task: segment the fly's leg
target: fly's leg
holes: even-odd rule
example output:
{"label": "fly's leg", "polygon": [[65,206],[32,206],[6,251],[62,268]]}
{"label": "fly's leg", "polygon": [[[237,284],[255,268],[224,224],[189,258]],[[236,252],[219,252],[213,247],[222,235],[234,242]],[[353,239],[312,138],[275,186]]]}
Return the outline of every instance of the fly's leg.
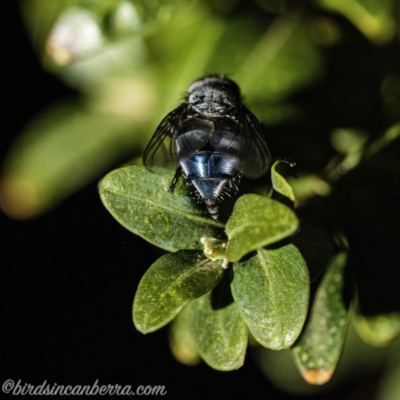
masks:
{"label": "fly's leg", "polygon": [[294,167],[296,164],[297,163],[289,159],[280,157],[275,157],[274,160],[276,161],[280,161],[285,163],[289,165],[290,167]]}
{"label": "fly's leg", "polygon": [[236,194],[239,190],[238,186],[240,182],[243,175],[244,174],[240,171],[236,171],[236,172],[233,176],[231,175],[226,175],[224,174],[220,176],[228,180],[229,189],[232,190],[233,193],[231,194]]}
{"label": "fly's leg", "polygon": [[174,191],[175,186],[181,174],[181,172],[182,168],[179,166],[176,171],[174,176],[168,189],[167,192],[172,194]]}
{"label": "fly's leg", "polygon": [[[294,167],[296,164],[297,163],[291,160],[286,158],[276,157],[275,156],[274,161],[278,161],[283,162],[290,166],[290,167]],[[297,178],[297,174],[294,172],[289,173],[296,178]]]}

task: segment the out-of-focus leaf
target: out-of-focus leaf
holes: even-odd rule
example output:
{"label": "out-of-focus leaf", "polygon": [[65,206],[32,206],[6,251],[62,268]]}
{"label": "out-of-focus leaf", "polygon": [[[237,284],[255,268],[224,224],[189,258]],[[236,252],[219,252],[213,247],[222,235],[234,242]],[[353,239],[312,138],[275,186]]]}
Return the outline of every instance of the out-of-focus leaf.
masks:
{"label": "out-of-focus leaf", "polygon": [[65,1],[41,0],[26,0],[28,1],[19,2],[21,9],[21,13],[36,50],[42,55],[45,49],[45,44],[47,36],[48,35],[57,19],[65,9],[69,2]]}
{"label": "out-of-focus leaf", "polygon": [[186,306],[172,322],[169,327],[169,343],[171,351],[175,358],[177,360],[183,364],[190,366],[197,365],[201,360],[201,358],[195,341],[190,331],[190,326],[191,318],[189,306]]}
{"label": "out-of-focus leaf", "polygon": [[396,338],[400,335],[400,312],[390,313],[372,316],[367,316],[357,315],[354,319],[354,323],[358,333],[362,339],[362,340],[371,345],[381,347],[386,346],[392,342]]}
{"label": "out-of-focus leaf", "polygon": [[22,10],[28,26],[37,45],[42,47],[51,28],[56,24],[72,10],[79,10],[89,12],[98,22],[101,29],[105,34],[111,28],[113,34],[121,34],[141,32],[149,32],[155,28],[163,25],[176,18],[186,9],[195,2],[192,0],[172,0],[167,2],[160,0],[153,1],[141,0],[66,0],[62,1],[44,0],[26,0],[21,3]]}
{"label": "out-of-focus leaf", "polygon": [[188,195],[186,186],[181,179],[176,186],[173,194],[166,192],[173,177],[173,172],[166,171],[158,173],[150,173],[143,167],[132,166],[119,169],[110,173],[102,180],[100,194],[104,205],[117,221],[129,230],[155,245],[169,251],[174,251],[186,249],[202,249],[201,236],[218,236],[223,225],[215,223],[207,214],[205,210],[194,203]]}
{"label": "out-of-focus leaf", "polygon": [[298,220],[294,212],[288,207],[275,200],[265,197],[253,194],[248,194],[239,198],[235,204],[233,212],[226,225],[226,232],[229,239],[226,251],[226,256],[228,260],[234,262],[239,260],[246,254],[256,249],[276,242],[294,233],[298,227]]}
{"label": "out-of-focus leaf", "polygon": [[56,56],[53,60],[59,65],[66,65],[78,58],[89,56],[95,51],[100,49],[105,42],[104,37],[105,30],[103,24],[104,20],[114,9],[118,7],[120,0],[65,0],[55,2],[51,0],[27,0],[20,3],[23,16],[31,37],[37,50],[41,56],[44,56],[45,48],[49,49],[51,55],[55,55],[54,50],[56,50]]}
{"label": "out-of-focus leaf", "polygon": [[335,182],[341,178],[345,174],[357,166],[362,158],[365,144],[369,136],[364,132],[360,130],[346,128],[346,129],[341,128],[339,129],[335,129],[332,133],[330,139],[332,145],[337,151],[343,155],[343,157],[334,169],[332,167],[326,175],[326,181]]}
{"label": "out-of-focus leaf", "polygon": [[331,133],[330,141],[333,147],[341,154],[347,156],[351,156],[360,155],[364,147],[366,141],[368,137],[366,133],[362,131],[355,129],[349,129],[339,128],[341,129],[336,129]]}
{"label": "out-of-focus leaf", "polygon": [[[140,69],[146,62],[146,50],[143,38],[139,35],[124,35],[120,38],[114,38],[110,41],[102,29],[100,18],[87,8],[68,8],[61,15],[57,22],[52,26],[50,31],[46,32],[45,43],[39,43],[40,47],[45,46],[46,50],[43,54],[42,61],[46,67],[63,78],[68,84],[87,93],[96,89],[112,80],[135,77],[139,74],[143,76],[144,69]],[[37,23],[36,18],[45,18],[37,9],[34,8],[38,15],[34,19],[33,24]],[[27,9],[28,19],[30,19],[30,8]],[[110,16],[110,21],[114,21],[117,17]],[[34,39],[39,40],[38,35],[34,35]],[[42,27],[37,28],[40,32]]]}
{"label": "out-of-focus leaf", "polygon": [[292,201],[293,203],[295,200],[293,190],[289,184],[283,176],[276,171],[276,168],[280,161],[276,161],[273,165],[271,169],[271,179],[273,188],[276,192]]}
{"label": "out-of-focus leaf", "polygon": [[89,11],[82,8],[71,8],[62,13],[62,14],[52,29],[46,42],[46,48],[55,63],[61,66],[67,65],[78,59],[87,57],[100,50],[103,45],[104,41],[100,25],[95,15]]}
{"label": "out-of-focus leaf", "polygon": [[146,0],[125,0],[126,3],[130,3],[134,7],[142,22],[143,28],[147,32],[163,25],[180,16],[183,10],[184,11],[194,3],[194,0],[171,0],[167,1],[161,0],[150,1]]}
{"label": "out-of-focus leaf", "polygon": [[294,192],[297,205],[302,203],[311,197],[318,196],[324,197],[329,195],[332,189],[330,184],[325,180],[318,175],[312,174],[307,175],[292,177],[288,177],[288,180]]}
{"label": "out-of-focus leaf", "polygon": [[97,177],[117,159],[127,155],[130,150],[139,142],[139,135],[131,133],[136,129],[139,133],[143,128],[139,119],[137,126],[133,126],[131,120],[107,114],[85,109],[79,106],[65,105],[55,107],[29,125],[12,147],[4,165],[4,172],[2,178],[1,205],[3,210],[10,216],[17,219],[23,219],[35,216],[47,210],[81,187]]}
{"label": "out-of-focus leaf", "polygon": [[[254,20],[254,15],[249,18],[249,30],[255,32],[255,21],[260,23],[258,28],[262,27],[263,32],[257,41],[253,40],[248,47],[251,51],[240,66],[234,77],[240,84],[244,94],[252,101],[260,100],[277,102],[285,98],[292,93],[318,80],[322,74],[322,60],[318,49],[310,39],[308,23],[301,14],[291,13],[277,16],[265,30],[265,19],[263,15]],[[243,31],[243,25],[235,33],[240,36]],[[258,115],[258,109],[253,109]]]}
{"label": "out-of-focus leaf", "polygon": [[389,353],[388,360],[386,360],[385,370],[382,376],[379,381],[379,386],[376,397],[377,400],[396,400],[399,398],[400,390],[400,341],[395,341],[391,346],[388,352]]}
{"label": "out-of-focus leaf", "polygon": [[[162,90],[166,93],[165,112],[169,112],[176,103],[176,97],[173,93],[187,89],[187,83],[204,75],[204,71],[227,74],[238,82],[245,97],[254,113],[266,123],[274,122],[298,115],[298,110],[291,105],[283,102],[286,96],[318,79],[322,71],[319,51],[308,38],[306,23],[300,20],[282,17],[277,19],[272,28],[266,32],[268,21],[263,14],[258,12],[243,13],[223,19],[207,12],[206,8],[198,7],[195,12],[188,15],[183,24],[178,21],[173,30],[167,31],[161,37],[156,36],[149,41],[152,49],[161,60],[160,71],[161,82],[165,82],[166,76],[172,78]],[[180,59],[180,68],[176,69],[174,61]],[[290,31],[286,37],[286,27]],[[241,34],[245,31],[246,35]]]}
{"label": "out-of-focus leaf", "polygon": [[124,0],[119,2],[115,9],[111,12],[110,19],[110,29],[113,34],[118,35],[126,35],[132,33],[139,32],[143,25],[143,21],[138,12],[137,7],[134,6],[132,2],[127,0]]}
{"label": "out-of-focus leaf", "polygon": [[[22,10],[29,30],[46,68],[61,76],[68,84],[86,92],[95,89],[106,80],[113,79],[150,70],[147,58],[149,53],[144,40],[145,34],[170,21],[183,19],[181,14],[186,14],[188,20],[192,19],[190,11],[193,0],[164,2],[160,1],[124,0],[72,0],[60,2],[45,0],[29,0],[22,3]],[[163,83],[166,76],[163,70]],[[176,42],[173,47],[179,46]]]}
{"label": "out-of-focus leaf", "polygon": [[[321,59],[318,48],[310,41],[307,23],[300,14],[280,14],[273,20],[257,10],[253,10],[248,12],[244,11],[226,20],[226,28],[220,39],[215,52],[208,62],[208,71],[221,71],[228,74],[232,74],[232,78],[239,82],[243,93],[252,105],[252,110],[265,121],[276,118],[276,112],[283,113],[288,112],[288,107],[280,102],[293,92],[315,81],[321,76],[322,70]],[[280,108],[274,110],[270,116],[269,107],[265,107],[266,102],[271,104],[280,103]]]}
{"label": "out-of-focus leaf", "polygon": [[286,5],[284,0],[257,0],[257,5],[269,13],[282,13],[285,11]]}
{"label": "out-of-focus leaf", "polygon": [[389,41],[394,37],[396,30],[395,22],[396,14],[396,0],[319,0],[320,5],[330,10],[333,10],[342,14],[350,20],[367,38],[376,43],[385,43]]}
{"label": "out-of-focus leaf", "polygon": [[400,137],[400,123],[398,123],[389,128],[381,138],[369,145],[365,152],[365,158],[369,158],[375,155],[384,149],[394,141]]}
{"label": "out-of-focus leaf", "polygon": [[[207,66],[215,51],[215,47],[226,27],[221,20],[210,14],[203,8],[199,7],[195,12],[191,12],[183,20],[183,18],[176,22],[173,29],[167,30],[161,35],[157,35],[149,38],[147,42],[151,52],[155,57],[159,58],[159,62],[156,66],[156,73],[158,77],[161,98],[160,107],[160,118],[162,118],[174,108],[176,107],[182,97],[182,92],[187,90],[191,82],[205,74],[205,71],[217,72],[222,70],[210,70]],[[179,60],[179,68],[177,68],[175,60]]]}
{"label": "out-of-focus leaf", "polygon": [[380,386],[376,400],[397,400],[400,392],[400,366],[397,366],[397,369],[390,370],[380,381]]}
{"label": "out-of-focus leaf", "polygon": [[147,271],[141,280],[136,293],[133,306],[133,320],[136,327],[140,332],[145,333],[153,332],[173,320],[186,305],[192,300],[211,290],[222,279],[223,271],[220,261],[211,261],[200,252],[182,251],[165,255],[156,261]]}
{"label": "out-of-focus leaf", "polygon": [[[206,68],[207,71],[220,71],[229,75],[239,83],[242,92],[253,113],[267,125],[271,125],[299,117],[299,109],[284,101],[288,95],[319,78],[322,70],[319,51],[308,38],[307,29],[300,20],[277,16],[275,22],[269,22],[262,13],[240,13],[237,18],[233,17],[224,21],[224,29]],[[246,35],[241,34],[245,31]]]}
{"label": "out-of-focus leaf", "polygon": [[234,299],[246,323],[255,339],[265,347],[277,350],[291,347],[300,333],[307,314],[309,298],[309,277],[306,263],[297,248],[290,244],[276,249],[263,249],[257,250],[257,254],[248,260],[233,264],[234,277],[231,286]]}
{"label": "out-of-focus leaf", "polygon": [[227,305],[221,306],[212,304],[212,300],[211,291],[203,296],[191,302],[189,306],[191,315],[191,330],[201,356],[205,362],[215,369],[223,371],[235,370],[243,365],[247,343],[247,327],[234,301]]}
{"label": "out-of-focus leaf", "polygon": [[[202,12],[196,13],[190,12],[191,0],[186,0],[180,4],[175,2],[171,4],[158,2],[150,3],[146,1],[142,2],[144,8],[159,6],[161,15],[177,18],[173,25],[173,29],[164,29],[161,35],[154,34],[149,36],[137,35],[124,35],[105,44],[101,51],[91,57],[83,59],[70,65],[58,71],[67,82],[86,92],[94,90],[106,80],[129,76],[143,75],[144,71],[149,71],[157,88],[157,96],[160,100],[160,119],[174,108],[190,81],[196,79],[200,74],[204,74],[205,63],[208,59],[213,49],[213,43],[219,38],[220,23],[215,19],[209,18]],[[135,2],[134,7],[138,14],[147,13],[145,10],[137,11],[143,7]],[[175,65],[169,61],[180,58],[180,65],[177,69]],[[158,63],[152,64],[149,60],[149,56],[158,59]],[[153,18],[159,12],[153,12]],[[143,19],[144,26],[149,27]],[[160,72],[157,80],[158,68]],[[183,19],[182,13],[186,14]]]}
{"label": "out-of-focus leaf", "polygon": [[320,284],[315,296],[311,309],[309,319],[300,338],[293,348],[293,353],[300,372],[305,380],[311,384],[319,385],[324,384],[330,380],[338,364],[345,339],[348,320],[348,311],[342,297],[342,293],[344,281],[344,270],[347,258],[345,253],[338,253],[331,262]]}
{"label": "out-of-focus leaf", "polygon": [[[146,51],[142,37],[128,37],[103,47],[101,51],[89,57],[77,61],[57,71],[62,78],[71,86],[88,94],[93,98],[93,94],[106,87],[112,83],[119,80],[137,80],[138,76],[146,79],[146,73],[145,69],[146,61],[145,55]],[[121,90],[120,97],[123,98],[125,91]],[[148,82],[145,82],[145,86],[148,86]]]}

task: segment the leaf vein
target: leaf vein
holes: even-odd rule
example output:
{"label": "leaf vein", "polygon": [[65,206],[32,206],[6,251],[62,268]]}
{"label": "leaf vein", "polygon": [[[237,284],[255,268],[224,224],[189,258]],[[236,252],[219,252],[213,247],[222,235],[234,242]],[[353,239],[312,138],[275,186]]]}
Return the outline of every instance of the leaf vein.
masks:
{"label": "leaf vein", "polygon": [[128,193],[121,192],[114,190],[107,189],[108,192],[124,197],[126,197],[146,204],[150,204],[160,208],[162,208],[172,213],[182,215],[191,220],[199,222],[206,225],[210,225],[215,227],[222,228],[225,226],[220,223],[216,223],[208,218],[195,215],[191,212],[184,212],[176,208],[164,206],[147,198],[143,198],[139,196],[135,196],[127,194]]}
{"label": "leaf vein", "polygon": [[280,342],[283,335],[283,331],[282,322],[277,313],[277,305],[276,294],[272,287],[271,282],[272,282],[271,275],[269,269],[268,261],[263,252],[257,249],[257,253],[260,261],[260,264],[265,272],[266,275],[269,282],[268,290],[270,299],[273,304],[273,312],[275,316],[276,325],[277,327],[277,331],[279,331],[280,335]]}

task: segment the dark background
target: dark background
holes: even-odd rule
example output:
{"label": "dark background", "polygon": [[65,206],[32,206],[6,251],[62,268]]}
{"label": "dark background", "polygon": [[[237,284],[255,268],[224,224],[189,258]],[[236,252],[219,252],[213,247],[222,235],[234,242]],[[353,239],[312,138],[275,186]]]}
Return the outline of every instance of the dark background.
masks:
{"label": "dark background", "polygon": [[[147,267],[160,256],[152,246],[121,227],[102,206],[97,191],[97,181],[74,195],[56,209],[35,220],[22,222],[14,221],[1,214],[1,283],[2,309],[1,384],[7,379],[38,385],[46,381],[51,385],[91,385],[98,379],[98,385],[108,384],[131,385],[134,389],[140,385],[165,385],[169,398],[227,398],[236,397],[276,399],[286,397],[268,382],[249,355],[244,366],[238,371],[226,373],[215,371],[203,363],[193,368],[183,366],[174,360],[168,348],[166,329],[144,336],[134,328],[131,316],[132,301],[139,281]],[[13,140],[23,127],[39,110],[58,99],[75,94],[54,77],[42,70],[20,20],[16,2],[14,7],[7,12],[7,19],[2,25],[2,129],[0,149],[2,160]],[[357,387],[344,388],[349,398],[357,398]]]}

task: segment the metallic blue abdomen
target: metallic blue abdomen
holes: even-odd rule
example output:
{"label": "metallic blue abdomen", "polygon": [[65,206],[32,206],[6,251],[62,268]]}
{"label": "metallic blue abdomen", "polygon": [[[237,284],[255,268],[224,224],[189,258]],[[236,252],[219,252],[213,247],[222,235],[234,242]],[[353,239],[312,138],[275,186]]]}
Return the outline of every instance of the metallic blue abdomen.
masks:
{"label": "metallic blue abdomen", "polygon": [[[233,177],[239,170],[240,162],[236,156],[208,151],[202,151],[180,161],[181,166],[186,177],[195,187],[203,199],[216,199],[226,190],[231,190],[231,181]],[[225,188],[228,184],[229,188]]]}

